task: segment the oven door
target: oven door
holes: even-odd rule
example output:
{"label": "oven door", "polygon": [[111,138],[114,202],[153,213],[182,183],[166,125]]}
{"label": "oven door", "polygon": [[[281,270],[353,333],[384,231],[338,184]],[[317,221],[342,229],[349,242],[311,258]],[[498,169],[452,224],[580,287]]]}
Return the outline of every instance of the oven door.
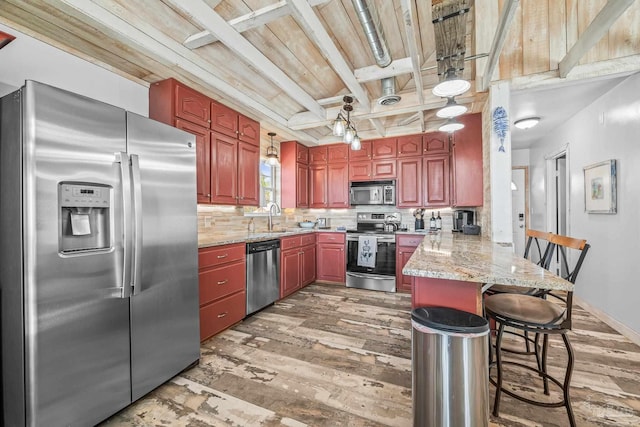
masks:
{"label": "oven door", "polygon": [[396,261],[395,254],[396,250],[395,237],[392,235],[377,235],[377,247],[375,265],[374,267],[358,266],[358,237],[360,234],[355,233],[347,236],[347,272],[346,283],[347,287],[353,287],[391,292],[395,292],[396,288],[395,277],[396,271]]}

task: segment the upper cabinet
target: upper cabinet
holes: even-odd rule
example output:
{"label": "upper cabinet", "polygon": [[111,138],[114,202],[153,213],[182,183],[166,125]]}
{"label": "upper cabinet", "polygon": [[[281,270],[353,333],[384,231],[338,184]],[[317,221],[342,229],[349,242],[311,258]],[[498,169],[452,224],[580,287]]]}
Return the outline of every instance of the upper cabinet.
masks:
{"label": "upper cabinet", "polygon": [[169,79],[152,84],[149,91],[149,117],[179,128],[196,136],[197,199],[199,203],[242,205],[258,206],[259,198],[260,123],[253,120],[218,102],[213,100],[173,79]]}
{"label": "upper cabinet", "polygon": [[449,153],[450,144],[449,143],[450,138],[450,134],[446,132],[431,132],[423,136],[423,146],[422,155],[429,155],[444,154]]}
{"label": "upper cabinet", "polygon": [[418,134],[414,135],[410,135],[397,138],[397,158],[410,157],[422,156],[423,139],[423,134]]}
{"label": "upper cabinet", "polygon": [[348,189],[348,162],[347,164],[349,146],[345,144],[334,144],[326,146],[321,146],[309,148],[310,163],[309,172],[309,206],[313,208],[345,208],[349,207]]}
{"label": "upper cabinet", "polygon": [[309,208],[309,148],[295,141],[286,141],[281,143],[280,147],[281,165],[281,204],[283,208]]}
{"label": "upper cabinet", "polygon": [[393,159],[397,157],[397,142],[396,138],[389,138],[385,139],[377,140],[372,141],[371,156],[372,160],[383,159]]}
{"label": "upper cabinet", "polygon": [[483,163],[482,140],[482,122],[481,113],[462,116],[458,120],[466,126],[454,134],[452,148],[452,195],[451,205],[457,207],[474,207],[483,205]]}

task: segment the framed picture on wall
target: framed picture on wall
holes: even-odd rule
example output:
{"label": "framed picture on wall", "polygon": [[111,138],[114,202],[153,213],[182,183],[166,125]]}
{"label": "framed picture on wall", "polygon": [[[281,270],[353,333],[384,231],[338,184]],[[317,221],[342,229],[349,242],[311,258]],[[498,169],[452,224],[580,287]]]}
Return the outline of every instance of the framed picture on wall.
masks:
{"label": "framed picture on wall", "polygon": [[590,213],[616,214],[617,210],[616,177],[616,160],[612,159],[584,167],[585,212]]}

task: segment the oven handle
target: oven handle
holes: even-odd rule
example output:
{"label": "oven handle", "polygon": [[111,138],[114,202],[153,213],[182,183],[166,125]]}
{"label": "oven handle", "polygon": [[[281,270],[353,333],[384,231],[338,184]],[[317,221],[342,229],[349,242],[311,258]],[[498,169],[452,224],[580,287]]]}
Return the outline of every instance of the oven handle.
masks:
{"label": "oven handle", "polygon": [[369,279],[388,279],[392,277],[395,277],[395,275],[381,275],[377,274],[365,273],[347,272],[346,274],[349,276],[353,277]]}

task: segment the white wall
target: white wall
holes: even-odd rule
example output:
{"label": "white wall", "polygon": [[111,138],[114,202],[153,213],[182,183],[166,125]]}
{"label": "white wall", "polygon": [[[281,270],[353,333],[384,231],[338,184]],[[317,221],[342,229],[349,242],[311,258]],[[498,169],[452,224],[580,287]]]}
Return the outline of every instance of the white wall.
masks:
{"label": "white wall", "polygon": [[530,149],[521,149],[517,150],[511,150],[512,162],[512,167],[519,166],[529,166],[530,162]]}
{"label": "white wall", "polygon": [[17,38],[0,50],[0,96],[10,93],[23,85],[25,80],[34,80],[87,96],[125,109],[144,116],[148,116],[148,88],[89,62],[67,53],[4,25],[0,23],[0,30],[13,35]]}
{"label": "white wall", "polygon": [[[586,238],[591,247],[576,283],[576,295],[594,307],[636,332],[640,334],[640,317],[638,310],[640,299],[640,287],[638,283],[638,266],[640,262],[640,223],[638,217],[640,203],[640,72],[629,77],[610,91],[585,108],[542,140],[532,145],[530,153],[532,228],[545,230],[546,216],[544,179],[545,175],[545,156],[558,151],[568,144],[569,148],[568,170],[570,175],[569,214],[569,234],[575,238]],[[614,215],[584,213],[584,188],[583,167],[609,159],[616,159],[618,163],[617,206],[618,212]]]}

